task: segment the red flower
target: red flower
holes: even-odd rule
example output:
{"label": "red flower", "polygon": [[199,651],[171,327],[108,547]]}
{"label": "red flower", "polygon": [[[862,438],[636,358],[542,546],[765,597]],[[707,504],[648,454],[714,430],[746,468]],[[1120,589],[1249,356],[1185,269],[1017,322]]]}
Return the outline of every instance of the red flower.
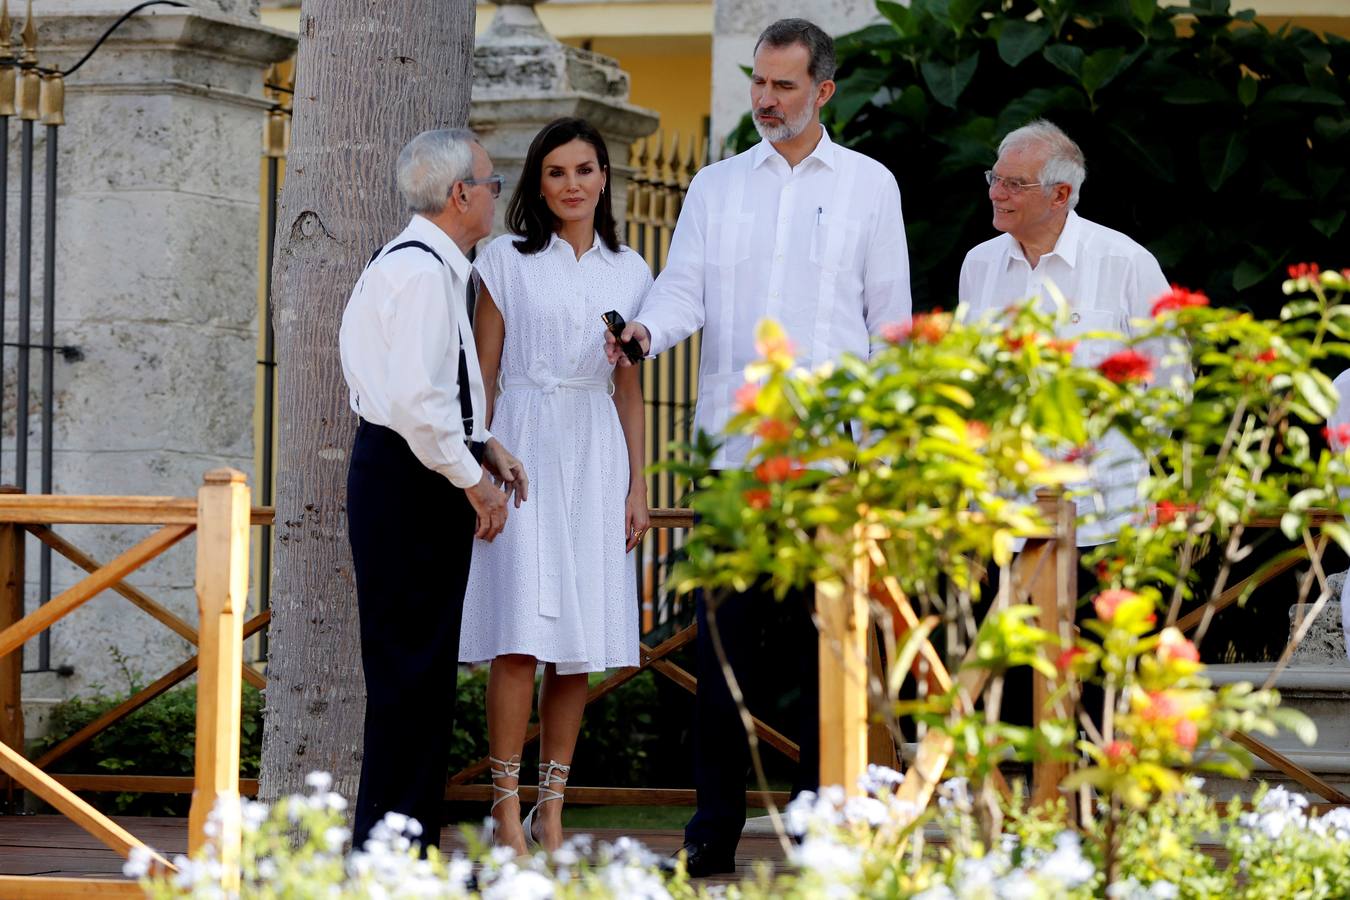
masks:
{"label": "red flower", "polygon": [[752,383],[746,383],[736,390],[734,397],[735,405],[738,413],[747,414],[755,412],[757,398],[760,391],[759,385]]}
{"label": "red flower", "polygon": [[1292,279],[1315,278],[1320,274],[1320,266],[1316,263],[1310,263],[1305,262],[1288,266],[1288,274]]}
{"label": "red flower", "polygon": [[1181,715],[1182,711],[1175,698],[1165,692],[1152,692],[1148,694],[1149,704],[1140,715],[1146,720],[1158,721],[1175,719]]}
{"label": "red flower", "polygon": [[987,424],[979,420],[969,420],[966,424],[967,433],[970,439],[977,443],[983,443],[989,438],[990,430]]}
{"label": "red flower", "polygon": [[1333,449],[1342,449],[1350,445],[1350,422],[1333,427],[1329,426],[1322,429],[1323,436]]}
{"label": "red flower", "polygon": [[1122,589],[1112,589],[1102,592],[1092,601],[1099,620],[1109,623],[1113,620],[1118,609],[1121,604],[1138,596],[1134,592]]}
{"label": "red flower", "polygon": [[908,340],[911,330],[911,323],[892,322],[883,324],[880,329],[880,336],[886,341],[893,344],[899,344]]}
{"label": "red flower", "polygon": [[1063,673],[1070,671],[1078,657],[1084,655],[1086,651],[1083,648],[1074,646],[1067,649],[1060,653],[1055,661],[1056,669]]}
{"label": "red flower", "polygon": [[1193,292],[1174,283],[1170,291],[1155,300],[1151,309],[1151,314],[1155,319],[1166,312],[1191,307],[1199,307],[1208,306],[1210,302],[1206,295],[1200,292]]}
{"label": "red flower", "polygon": [[789,423],[776,419],[763,419],[756,428],[756,434],[765,441],[776,442],[782,442],[791,437],[792,427]]}
{"label": "red flower", "polygon": [[1087,445],[1077,446],[1069,450],[1064,457],[1064,461],[1068,463],[1076,463],[1086,459],[1090,459],[1095,456],[1096,450],[1095,446],[1089,444]]}
{"label": "red flower", "polygon": [[759,464],[754,471],[755,478],[763,483],[772,483],[786,481],[797,477],[805,470],[799,461],[785,456],[776,456],[768,459]]}
{"label": "red flower", "polygon": [[1025,345],[1026,341],[1025,337],[1014,335],[1009,332],[1005,331],[1003,338],[1006,346],[1013,351],[1018,351]]}
{"label": "red flower", "polygon": [[1133,381],[1149,380],[1153,376],[1152,362],[1149,357],[1135,350],[1127,349],[1118,352],[1106,358],[1097,367],[1101,374],[1109,380],[1118,384]]}
{"label": "red flower", "polygon": [[1155,515],[1158,525],[1168,525],[1182,517],[1195,514],[1198,510],[1198,505],[1184,503],[1178,504],[1165,500],[1158,503],[1155,508]]}
{"label": "red flower", "polygon": [[1254,358],[1255,362],[1267,363],[1276,361],[1277,357],[1277,351],[1273,348],[1269,348]]}
{"label": "red flower", "polygon": [[1173,735],[1178,745],[1188,750],[1193,750],[1198,740],[1198,729],[1195,722],[1189,719],[1183,718],[1174,723]]}
{"label": "red flower", "polygon": [[760,488],[758,489],[749,489],[743,492],[743,499],[747,505],[753,509],[762,510],[769,508],[772,502],[770,490]]}
{"label": "red flower", "polygon": [[1114,740],[1109,743],[1105,749],[1105,753],[1109,762],[1115,766],[1127,761],[1135,755],[1135,748],[1131,742],[1127,740]]}
{"label": "red flower", "polygon": [[1164,629],[1160,635],[1157,651],[1158,658],[1163,662],[1178,661],[1199,662],[1198,648],[1175,627],[1169,627]]}

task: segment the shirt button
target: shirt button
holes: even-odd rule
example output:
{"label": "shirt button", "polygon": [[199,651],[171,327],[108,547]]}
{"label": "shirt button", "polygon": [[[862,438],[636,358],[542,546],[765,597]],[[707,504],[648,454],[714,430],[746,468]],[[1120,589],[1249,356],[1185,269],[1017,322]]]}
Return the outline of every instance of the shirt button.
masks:
{"label": "shirt button", "polygon": [[1072,324],[1077,324],[1080,322],[1081,318],[1080,314],[1076,312],[1071,314],[1070,320]]}

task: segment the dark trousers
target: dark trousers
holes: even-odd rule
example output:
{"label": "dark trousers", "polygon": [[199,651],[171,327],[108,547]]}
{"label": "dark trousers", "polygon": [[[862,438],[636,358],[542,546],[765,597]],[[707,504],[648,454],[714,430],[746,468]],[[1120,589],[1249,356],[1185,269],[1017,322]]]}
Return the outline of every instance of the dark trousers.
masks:
{"label": "dark trousers", "polygon": [[356,580],[362,660],[367,692],[362,769],[355,811],[353,847],[362,848],[372,827],[391,811],[413,817],[423,826],[422,845],[439,845],[456,684],[461,616],[476,517],[463,491],[420,463],[403,439],[389,428],[362,422],[354,443],[348,477],[348,527]]}
{"label": "dark trousers", "polygon": [[802,752],[792,793],[818,788],[819,771],[818,680],[818,637],[811,616],[814,591],[790,594],[780,602],[765,588],[741,594],[728,594],[713,614],[700,594],[697,603],[697,693],[695,705],[694,776],[698,810],[685,829],[685,840],[734,851],[746,820],[746,790],[751,761],[746,733],[715,652],[708,620],[714,613],[724,651],[753,714],[768,705],[757,701],[778,698],[796,688],[800,694],[787,736],[798,743]]}

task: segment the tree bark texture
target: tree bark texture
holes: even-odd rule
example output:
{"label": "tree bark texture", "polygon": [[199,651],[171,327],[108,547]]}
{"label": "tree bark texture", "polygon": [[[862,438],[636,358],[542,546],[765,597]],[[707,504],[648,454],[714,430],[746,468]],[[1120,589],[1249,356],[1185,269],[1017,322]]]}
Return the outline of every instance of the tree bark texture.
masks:
{"label": "tree bark texture", "polygon": [[337,331],[351,288],[372,251],[402,230],[408,215],[396,191],[394,168],[398,152],[411,137],[426,129],[465,125],[469,113],[476,8],[471,0],[303,0],[291,145],[280,205],[272,289],[279,370],[279,443],[273,585],[260,793],[266,801],[300,789],[308,771],[329,770],[338,791],[352,799],[357,790],[365,696],[361,670],[354,582],[346,525],[346,474],[356,421],[340,367]]}

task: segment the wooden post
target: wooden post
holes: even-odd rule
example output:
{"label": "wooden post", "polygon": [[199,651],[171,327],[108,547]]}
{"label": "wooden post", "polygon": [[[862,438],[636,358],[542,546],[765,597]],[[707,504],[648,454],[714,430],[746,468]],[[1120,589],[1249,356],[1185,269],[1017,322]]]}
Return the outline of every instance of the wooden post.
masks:
{"label": "wooden post", "polygon": [[[1036,495],[1042,516],[1054,526],[1054,538],[1047,540],[1028,540],[1023,556],[1022,570],[1036,573],[1029,587],[1032,602],[1038,607],[1038,625],[1058,635],[1065,647],[1074,635],[1074,619],[1077,596],[1078,551],[1076,544],[1076,508],[1062,494],[1041,490]],[[1068,763],[1050,760],[1036,760],[1032,772],[1032,805],[1054,801],[1059,795],[1059,784],[1069,771]],[[1046,708],[1055,687],[1055,683],[1033,670],[1033,725],[1037,726],[1053,712]],[[1029,554],[1049,554],[1038,566]]]}
{"label": "wooden post", "polygon": [[243,646],[242,627],[246,609],[249,569],[250,492],[243,473],[228,468],[208,471],[198,495],[196,592],[200,617],[195,778],[189,818],[189,854],[195,854],[207,843],[206,822],[214,809],[219,830],[211,837],[223,866],[223,888],[228,895],[239,890],[240,814],[239,804],[240,730]]}
{"label": "wooden post", "polygon": [[857,533],[845,539],[825,532],[819,539],[827,544],[827,557],[835,560],[835,569],[843,575],[843,581],[830,581],[817,584],[816,611],[819,624],[820,785],[841,785],[849,796],[859,793],[858,781],[866,770],[868,758],[868,649],[867,644],[869,563]]}
{"label": "wooden post", "polygon": [[[25,533],[22,526],[11,523],[0,523],[0,632],[24,617],[25,552],[24,543]],[[24,753],[24,727],[22,709],[22,646],[0,659],[0,740],[21,755]],[[7,775],[2,775],[6,809],[14,812],[16,782]],[[0,493],[19,493],[19,489],[11,486],[1,486]]]}

